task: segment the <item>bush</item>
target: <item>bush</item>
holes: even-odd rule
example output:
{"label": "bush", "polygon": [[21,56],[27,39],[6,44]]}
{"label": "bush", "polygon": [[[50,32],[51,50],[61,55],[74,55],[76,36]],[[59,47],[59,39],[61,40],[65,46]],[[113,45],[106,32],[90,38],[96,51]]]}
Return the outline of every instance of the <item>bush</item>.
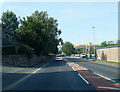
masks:
{"label": "bush", "polygon": [[[6,55],[11,54],[24,54],[29,58],[31,58],[32,57],[34,53],[34,49],[24,44],[18,43],[10,43],[8,46],[4,47],[2,47],[2,54]],[[16,51],[17,51],[17,52],[16,53]]]}
{"label": "bush", "polygon": [[32,57],[34,53],[34,49],[24,44],[16,44],[17,48],[17,53],[20,54],[24,54],[29,58],[31,58]]}
{"label": "bush", "polygon": [[16,53],[15,48],[15,46],[11,45],[6,46],[2,47],[2,54],[4,55],[15,54]]}

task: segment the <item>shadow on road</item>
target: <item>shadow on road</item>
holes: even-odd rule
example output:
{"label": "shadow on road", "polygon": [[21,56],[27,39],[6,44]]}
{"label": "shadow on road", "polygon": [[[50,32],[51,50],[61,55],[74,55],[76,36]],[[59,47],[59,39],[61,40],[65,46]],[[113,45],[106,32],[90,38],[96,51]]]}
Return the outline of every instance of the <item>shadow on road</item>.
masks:
{"label": "shadow on road", "polygon": [[46,68],[51,67],[63,66],[67,64],[65,61],[56,61],[54,60],[50,63],[53,63],[46,66],[45,67],[45,68],[48,67]]}
{"label": "shadow on road", "polygon": [[120,78],[117,79],[111,79],[117,82],[113,82],[115,83],[120,83]]}
{"label": "shadow on road", "polygon": [[[2,86],[3,91],[6,87],[10,86],[20,80],[21,80],[23,81],[20,81],[22,82],[16,84],[15,86],[10,89],[11,90],[95,90],[95,88],[94,87],[90,85],[86,85],[84,81],[75,73],[77,72],[71,71],[59,71],[55,72],[46,72],[36,73],[32,75],[25,79],[23,78],[26,76],[30,75],[29,74],[21,73],[9,73],[4,76],[3,75]],[[24,80],[22,80],[22,79],[24,79]]]}

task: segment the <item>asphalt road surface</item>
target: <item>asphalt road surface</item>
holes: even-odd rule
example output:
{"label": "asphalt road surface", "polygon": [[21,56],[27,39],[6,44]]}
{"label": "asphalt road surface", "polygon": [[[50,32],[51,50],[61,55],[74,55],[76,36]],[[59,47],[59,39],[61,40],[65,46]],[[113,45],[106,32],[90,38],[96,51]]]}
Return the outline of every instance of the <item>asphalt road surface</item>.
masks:
{"label": "asphalt road surface", "polygon": [[77,58],[66,58],[69,60],[79,65],[80,66],[81,66],[91,71],[92,72],[97,74],[110,80],[113,82],[119,83],[120,81],[120,77],[118,69],[119,71],[120,69],[120,67],[116,66],[107,65],[98,63],[94,63],[97,61],[91,61],[81,60]]}
{"label": "asphalt road surface", "polygon": [[2,73],[3,71],[2,80],[2,89],[5,90],[95,90],[95,88],[90,84],[86,84],[86,82],[80,77],[76,71],[72,71],[74,70],[64,61],[59,61],[57,62],[53,60],[53,61],[47,63],[40,66],[32,67],[28,68],[20,67],[15,67],[3,66]]}

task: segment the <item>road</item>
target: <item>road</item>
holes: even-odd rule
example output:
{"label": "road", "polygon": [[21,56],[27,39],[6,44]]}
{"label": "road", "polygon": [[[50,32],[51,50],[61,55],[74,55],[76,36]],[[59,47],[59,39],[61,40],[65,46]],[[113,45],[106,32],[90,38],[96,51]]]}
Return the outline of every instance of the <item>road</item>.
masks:
{"label": "road", "polygon": [[91,61],[81,60],[77,58],[66,58],[69,60],[79,65],[80,66],[81,66],[91,71],[92,72],[97,74],[103,77],[105,77],[105,78],[117,83],[120,82],[120,76],[118,76],[118,72],[119,74],[118,70],[120,70],[120,67],[108,65],[98,63],[94,63],[97,61]]}
{"label": "road", "polygon": [[95,88],[90,84],[86,84],[86,82],[80,77],[76,71],[72,71],[74,70],[64,61],[57,62],[53,60],[53,61],[45,63],[45,64],[39,66],[26,68],[24,67],[15,67],[3,66],[2,84],[3,90],[95,90]]}

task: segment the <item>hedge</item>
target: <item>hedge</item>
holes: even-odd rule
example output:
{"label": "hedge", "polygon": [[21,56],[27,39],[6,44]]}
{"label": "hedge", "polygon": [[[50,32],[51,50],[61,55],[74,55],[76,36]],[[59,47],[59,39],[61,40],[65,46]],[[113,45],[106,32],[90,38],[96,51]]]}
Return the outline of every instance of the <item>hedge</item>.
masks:
{"label": "hedge", "polygon": [[2,47],[2,54],[4,55],[15,54],[16,53],[15,48],[15,46],[11,45],[7,46],[9,45]]}
{"label": "hedge", "polygon": [[32,57],[32,56],[34,53],[34,49],[24,44],[18,43],[10,43],[10,44],[2,47],[2,54],[5,55],[18,54],[25,54],[28,58]]}

